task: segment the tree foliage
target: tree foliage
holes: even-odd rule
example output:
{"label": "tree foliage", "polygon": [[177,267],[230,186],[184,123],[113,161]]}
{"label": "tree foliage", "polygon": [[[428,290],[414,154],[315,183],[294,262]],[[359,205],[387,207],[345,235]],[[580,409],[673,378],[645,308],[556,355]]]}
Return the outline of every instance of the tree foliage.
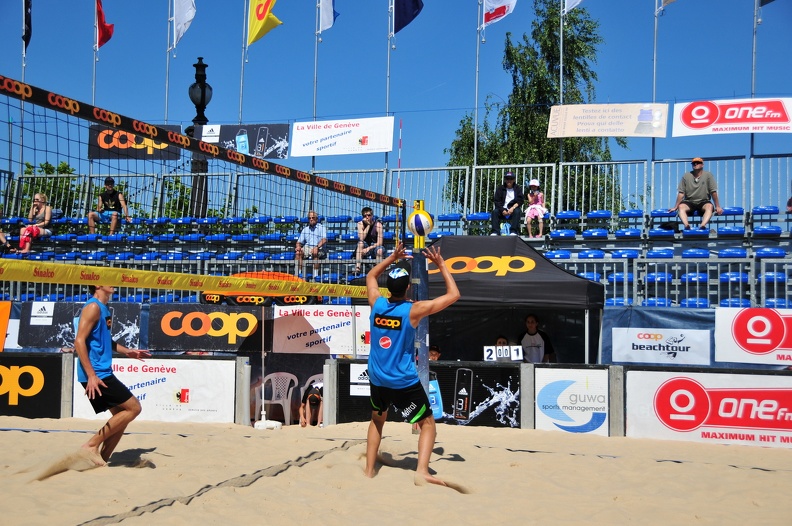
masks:
{"label": "tree foliage", "polygon": [[[546,138],[551,107],[560,104],[559,75],[561,54],[559,38],[560,13],[558,0],[534,0],[535,17],[530,36],[523,34],[521,39],[515,39],[510,32],[506,35],[503,60],[503,69],[511,75],[512,89],[505,104],[493,103],[489,97],[485,104],[485,114],[478,126],[478,145],[475,165],[481,166],[556,163],[562,160],[559,140]],[[595,98],[597,46],[603,42],[598,33],[599,23],[591,19],[584,8],[578,8],[565,15],[563,53],[564,86],[563,93],[563,104],[591,103]],[[563,138],[563,161],[609,161],[611,157],[607,138],[593,137]],[[474,122],[471,114],[466,114],[461,121],[451,145],[445,152],[449,154],[449,166],[474,165]],[[450,199],[459,203],[461,188],[448,188]],[[487,209],[490,204],[475,203],[473,209]],[[493,185],[496,181],[482,181],[484,185]]]}

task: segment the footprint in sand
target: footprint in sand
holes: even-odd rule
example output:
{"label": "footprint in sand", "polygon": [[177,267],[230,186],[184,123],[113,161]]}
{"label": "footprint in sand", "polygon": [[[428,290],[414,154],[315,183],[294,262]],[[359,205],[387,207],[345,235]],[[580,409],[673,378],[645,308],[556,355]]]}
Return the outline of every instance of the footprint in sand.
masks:
{"label": "footprint in sand", "polygon": [[84,449],[81,449],[64,456],[54,462],[37,475],[33,480],[42,481],[52,476],[69,470],[80,471],[84,471],[106,465],[101,457],[95,453]]}

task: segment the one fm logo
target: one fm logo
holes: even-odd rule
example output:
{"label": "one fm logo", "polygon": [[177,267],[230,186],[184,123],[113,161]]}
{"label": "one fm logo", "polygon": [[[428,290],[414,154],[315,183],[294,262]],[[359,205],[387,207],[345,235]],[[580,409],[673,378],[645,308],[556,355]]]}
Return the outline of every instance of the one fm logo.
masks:
{"label": "one fm logo", "polygon": [[[607,418],[607,401],[605,395],[601,394],[587,393],[580,394],[575,392],[565,393],[567,389],[578,382],[571,380],[559,380],[548,384],[539,391],[536,400],[537,408],[549,418],[553,420],[554,425],[564,431],[575,433],[585,433],[593,431],[601,427]],[[568,412],[591,412],[588,422],[577,425],[569,425],[576,421]]]}
{"label": "one fm logo", "polygon": [[666,381],[657,390],[654,397],[654,408],[656,416],[667,427],[675,431],[685,432],[692,431],[701,427],[725,427],[736,428],[792,431],[792,389],[774,388],[706,388],[696,381],[686,377],[677,377]]}

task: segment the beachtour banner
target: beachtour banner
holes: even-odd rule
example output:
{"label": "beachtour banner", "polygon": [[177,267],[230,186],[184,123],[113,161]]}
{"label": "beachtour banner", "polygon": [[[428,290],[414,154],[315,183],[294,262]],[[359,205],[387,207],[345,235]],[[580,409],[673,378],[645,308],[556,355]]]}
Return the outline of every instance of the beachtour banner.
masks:
{"label": "beachtour banner", "polygon": [[665,138],[667,133],[668,104],[652,103],[636,103],[632,104],[583,104],[552,106],[547,134],[547,138],[582,137],[648,137]]}
{"label": "beachtour banner", "polygon": [[792,124],[789,117],[792,112],[792,98],[767,98],[763,99],[738,99],[698,101],[674,105],[672,137],[703,135],[715,135],[737,133],[792,133]]}
{"label": "beachtour banner", "polygon": [[292,131],[291,156],[296,157],[374,153],[389,152],[393,151],[394,116],[372,118],[323,121],[295,122]]}
{"label": "beachtour banner", "polygon": [[[153,359],[139,360],[122,358],[113,360],[113,374],[139,399],[143,409],[138,420],[179,422],[233,423],[235,410],[235,376],[236,362],[232,359],[221,360]],[[74,418],[97,419],[106,419],[110,416],[107,411],[96,415],[86,396],[84,387],[77,381],[77,367],[75,358],[73,402],[73,414]]]}
{"label": "beachtour banner", "polygon": [[682,328],[633,327],[627,328],[614,328],[612,330],[612,361],[628,363],[694,365],[710,366],[710,348],[711,334],[709,330],[702,330]]}
{"label": "beachtour banner", "polygon": [[792,366],[792,310],[781,310],[762,308],[739,309],[735,308],[718,308],[715,314],[715,361],[720,362],[729,362],[776,365],[785,367]]}

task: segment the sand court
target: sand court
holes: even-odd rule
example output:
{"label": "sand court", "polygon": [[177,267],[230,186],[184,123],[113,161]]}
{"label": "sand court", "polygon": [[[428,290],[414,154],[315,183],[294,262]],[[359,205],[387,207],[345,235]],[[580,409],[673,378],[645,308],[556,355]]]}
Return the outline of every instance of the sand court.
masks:
{"label": "sand court", "polygon": [[438,437],[429,468],[456,488],[415,484],[413,475],[417,456],[417,439],[408,424],[386,424],[377,476],[367,480],[363,475],[367,423],[352,423],[322,428],[290,426],[277,430],[259,430],[231,424],[187,424],[134,421],[106,467],[95,467],[77,452],[98,423],[79,419],[48,420],[0,416],[0,499],[7,524],[231,524],[312,522],[319,524],[400,524],[428,520],[436,524],[622,524],[789,524],[792,516],[792,451],[781,449],[622,438],[610,438],[542,431],[438,425]]}

